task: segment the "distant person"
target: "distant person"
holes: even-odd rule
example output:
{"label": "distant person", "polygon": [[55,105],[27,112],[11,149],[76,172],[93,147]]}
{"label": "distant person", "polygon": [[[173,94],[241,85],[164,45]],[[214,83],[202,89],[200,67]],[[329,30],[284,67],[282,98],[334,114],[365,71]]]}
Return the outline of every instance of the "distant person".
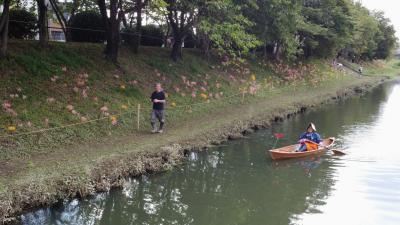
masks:
{"label": "distant person", "polygon": [[358,70],[358,71],[360,75],[360,77],[363,73],[363,67],[361,65]]}
{"label": "distant person", "polygon": [[297,151],[300,152],[301,152],[319,149],[318,148],[319,144],[323,141],[318,133],[316,133],[316,128],[314,124],[312,123],[310,123],[307,128],[305,132],[300,136],[299,141],[300,145]]}
{"label": "distant person", "polygon": [[[155,90],[152,94],[151,97],[151,101],[153,104],[153,108],[151,116],[151,119],[152,133],[163,133],[163,129],[165,121],[165,117],[164,106],[166,102],[166,99],[164,91],[160,83],[155,84]],[[157,130],[156,124],[157,120],[158,120],[160,124],[158,129]]]}

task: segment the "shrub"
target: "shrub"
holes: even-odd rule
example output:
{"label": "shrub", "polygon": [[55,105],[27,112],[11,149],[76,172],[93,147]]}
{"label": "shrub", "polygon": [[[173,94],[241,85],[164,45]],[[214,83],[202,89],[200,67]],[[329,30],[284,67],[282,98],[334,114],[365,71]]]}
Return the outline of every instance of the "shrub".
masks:
{"label": "shrub", "polygon": [[[158,26],[154,25],[148,25],[142,27],[141,45],[144,46],[156,46],[161,47],[163,43],[163,33],[161,29]],[[122,40],[128,45],[130,46],[134,46],[136,44],[136,40],[137,36],[135,35],[137,31],[133,28],[125,28],[121,31],[123,32],[122,36]]]}
{"label": "shrub", "polygon": [[33,39],[35,36],[37,32],[37,20],[36,16],[32,13],[25,10],[19,9],[15,9],[17,10],[10,10],[9,18],[10,22],[9,23],[9,38],[26,39]]}
{"label": "shrub", "polygon": [[70,26],[77,29],[70,29],[71,36],[71,40],[77,42],[92,42],[96,43],[105,41],[105,27],[101,16],[99,13],[92,11],[84,11],[86,12],[81,12],[75,15],[69,22]]}
{"label": "shrub", "polygon": [[163,43],[163,41],[164,35],[162,29],[155,25],[147,25],[142,28],[142,31],[141,44],[145,46],[157,46],[161,47]]}

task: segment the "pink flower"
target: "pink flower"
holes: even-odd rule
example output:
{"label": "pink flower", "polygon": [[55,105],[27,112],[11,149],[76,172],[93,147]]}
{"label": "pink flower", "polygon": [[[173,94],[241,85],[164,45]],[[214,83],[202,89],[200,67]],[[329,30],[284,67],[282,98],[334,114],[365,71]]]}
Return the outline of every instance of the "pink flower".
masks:
{"label": "pink flower", "polygon": [[88,96],[86,89],[85,89],[83,90],[82,91],[82,96],[83,98],[87,98]]}
{"label": "pink flower", "polygon": [[15,117],[18,115],[13,109],[9,108],[8,108],[4,111],[7,111],[5,112],[11,115],[11,116]]}
{"label": "pink flower", "polygon": [[196,93],[195,92],[191,92],[193,93],[191,94],[192,98],[196,98]]}
{"label": "pink flower", "polygon": [[108,107],[106,106],[104,106],[100,108],[100,111],[105,112],[109,111],[108,110]]}
{"label": "pink flower", "polygon": [[66,107],[68,111],[70,111],[74,110],[74,106],[71,105],[67,105]]}
{"label": "pink flower", "polygon": [[46,118],[44,120],[44,125],[47,127],[49,124],[49,120],[50,119]]}
{"label": "pink flower", "polygon": [[7,109],[12,107],[11,103],[7,101],[4,101],[3,104],[3,109]]}
{"label": "pink flower", "polygon": [[55,102],[55,98],[51,97],[50,97],[48,98],[47,99],[47,103],[51,103]]}
{"label": "pink flower", "polygon": [[204,92],[208,91],[207,90],[205,87],[201,87],[200,90]]}

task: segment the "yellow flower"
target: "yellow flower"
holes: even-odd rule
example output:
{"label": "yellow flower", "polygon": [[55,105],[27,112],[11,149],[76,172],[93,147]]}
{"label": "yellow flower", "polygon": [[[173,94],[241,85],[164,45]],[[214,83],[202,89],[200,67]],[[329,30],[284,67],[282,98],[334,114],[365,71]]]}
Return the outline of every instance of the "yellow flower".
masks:
{"label": "yellow flower", "polygon": [[8,126],[7,129],[8,132],[15,132],[16,130],[16,126],[12,125],[10,126]]}
{"label": "yellow flower", "polygon": [[126,110],[128,109],[128,106],[126,105],[121,105],[121,109]]}
{"label": "yellow flower", "polygon": [[172,107],[176,107],[176,103],[174,102],[172,102],[171,105]]}
{"label": "yellow flower", "polygon": [[252,76],[251,74],[251,80],[254,81],[256,80],[256,77],[254,73]]}
{"label": "yellow flower", "polygon": [[120,87],[123,91],[124,89],[125,91],[126,87],[125,85],[121,85]]}
{"label": "yellow flower", "polygon": [[207,99],[208,97],[208,95],[204,93],[201,93],[200,95],[203,99]]}
{"label": "yellow flower", "polygon": [[111,124],[115,126],[116,125],[118,124],[118,121],[116,116],[112,116],[110,117],[111,123]]}

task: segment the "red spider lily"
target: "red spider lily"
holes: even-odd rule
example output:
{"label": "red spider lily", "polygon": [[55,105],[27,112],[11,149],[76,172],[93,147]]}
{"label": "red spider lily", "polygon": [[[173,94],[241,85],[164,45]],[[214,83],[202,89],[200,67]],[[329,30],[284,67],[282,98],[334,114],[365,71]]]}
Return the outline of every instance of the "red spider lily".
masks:
{"label": "red spider lily", "polygon": [[284,138],[285,135],[282,133],[275,133],[274,135],[277,139],[281,139]]}

